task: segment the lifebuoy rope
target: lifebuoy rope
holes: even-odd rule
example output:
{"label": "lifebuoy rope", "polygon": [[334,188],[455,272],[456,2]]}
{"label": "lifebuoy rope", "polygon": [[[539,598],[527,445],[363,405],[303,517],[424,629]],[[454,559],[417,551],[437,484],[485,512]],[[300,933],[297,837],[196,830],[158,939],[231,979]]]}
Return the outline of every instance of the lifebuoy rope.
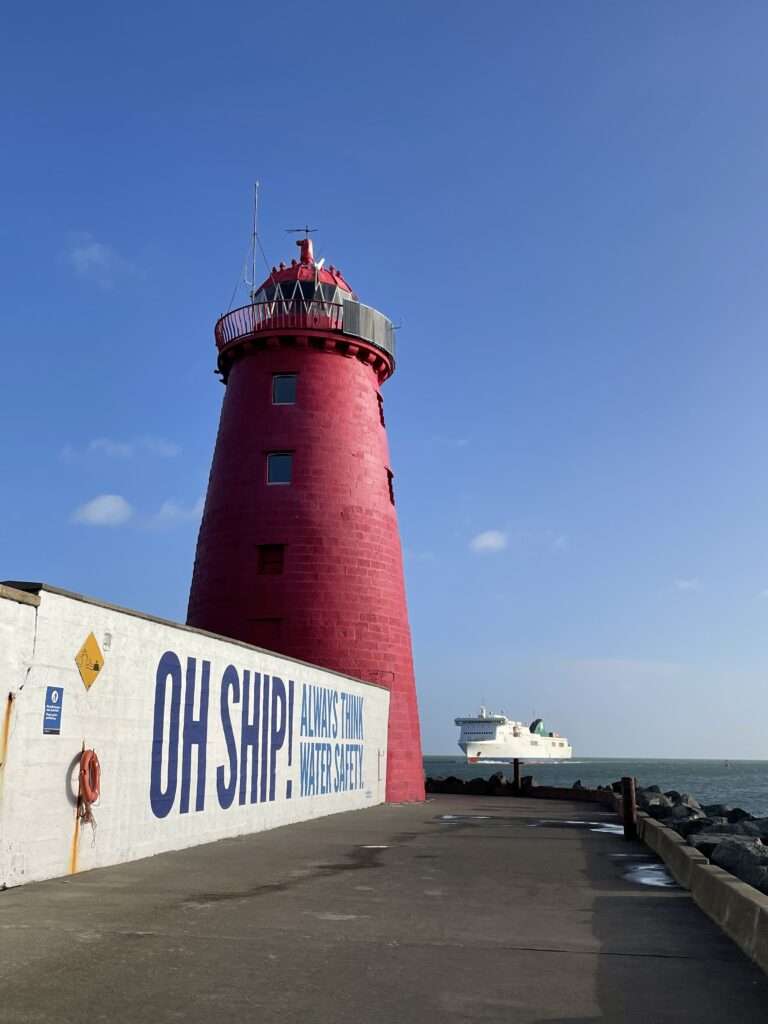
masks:
{"label": "lifebuoy rope", "polygon": [[95,750],[84,748],[80,759],[79,786],[77,813],[83,824],[90,824],[93,831],[93,839],[92,846],[95,846],[95,833],[97,824],[92,811],[92,805],[98,802],[100,795],[100,788],[101,772],[99,760]]}

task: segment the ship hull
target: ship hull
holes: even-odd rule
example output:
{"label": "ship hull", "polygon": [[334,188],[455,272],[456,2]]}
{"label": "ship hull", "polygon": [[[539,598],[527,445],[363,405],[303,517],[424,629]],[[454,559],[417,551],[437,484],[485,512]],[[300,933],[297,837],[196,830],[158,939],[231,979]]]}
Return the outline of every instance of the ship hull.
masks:
{"label": "ship hull", "polygon": [[570,745],[548,749],[532,747],[528,744],[520,744],[514,749],[500,749],[496,747],[473,743],[466,744],[460,743],[460,747],[467,757],[468,763],[498,762],[497,763],[511,762],[517,759],[526,760],[545,761],[549,760],[558,761],[571,759],[573,755]]}

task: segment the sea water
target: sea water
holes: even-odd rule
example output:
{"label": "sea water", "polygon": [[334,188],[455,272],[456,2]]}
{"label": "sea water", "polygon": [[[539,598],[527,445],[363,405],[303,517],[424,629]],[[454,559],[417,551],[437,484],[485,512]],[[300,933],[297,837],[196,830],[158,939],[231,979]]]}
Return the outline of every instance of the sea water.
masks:
{"label": "sea water", "polygon": [[[587,788],[609,785],[624,776],[633,776],[640,786],[659,785],[663,791],[673,790],[693,794],[702,804],[725,803],[744,808],[754,814],[768,817],[768,761],[733,760],[728,762],[711,760],[657,759],[616,759],[579,757],[565,762],[523,762],[521,769],[523,775],[533,775],[539,784],[570,788],[577,779]],[[500,771],[511,779],[513,775],[513,764],[485,762],[471,765],[461,756],[424,756],[425,775],[429,777],[445,777],[452,775],[460,779],[487,778]]]}

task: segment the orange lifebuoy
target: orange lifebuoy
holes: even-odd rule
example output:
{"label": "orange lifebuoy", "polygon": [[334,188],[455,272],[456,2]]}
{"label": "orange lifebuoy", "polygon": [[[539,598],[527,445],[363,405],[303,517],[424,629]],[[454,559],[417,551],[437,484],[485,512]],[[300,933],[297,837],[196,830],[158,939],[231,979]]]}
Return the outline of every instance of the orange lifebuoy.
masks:
{"label": "orange lifebuoy", "polygon": [[91,804],[98,800],[100,793],[100,765],[96,753],[92,748],[82,752],[80,764],[79,782],[81,795],[86,803]]}

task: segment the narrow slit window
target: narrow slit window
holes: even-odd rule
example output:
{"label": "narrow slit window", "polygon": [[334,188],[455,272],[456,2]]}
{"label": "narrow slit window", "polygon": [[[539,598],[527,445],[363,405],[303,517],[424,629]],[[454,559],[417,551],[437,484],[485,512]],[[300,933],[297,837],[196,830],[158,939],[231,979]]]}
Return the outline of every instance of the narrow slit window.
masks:
{"label": "narrow slit window", "polygon": [[262,575],[282,575],[284,567],[284,557],[285,545],[281,544],[263,544],[257,546],[257,574]]}
{"label": "narrow slit window", "polygon": [[393,485],[393,479],[394,475],[391,470],[387,469],[387,476],[388,488],[390,500],[393,505],[395,504],[394,490]]}
{"label": "narrow slit window", "polygon": [[381,394],[377,392],[376,395],[378,402],[378,407],[380,420],[382,427],[385,427],[385,423],[383,403],[383,398]]}
{"label": "narrow slit window", "polygon": [[293,453],[289,452],[275,452],[267,454],[267,482],[271,485],[290,485],[292,476],[292,463]]}
{"label": "narrow slit window", "polygon": [[296,374],[275,374],[272,378],[272,403],[276,405],[291,405],[296,403]]}

